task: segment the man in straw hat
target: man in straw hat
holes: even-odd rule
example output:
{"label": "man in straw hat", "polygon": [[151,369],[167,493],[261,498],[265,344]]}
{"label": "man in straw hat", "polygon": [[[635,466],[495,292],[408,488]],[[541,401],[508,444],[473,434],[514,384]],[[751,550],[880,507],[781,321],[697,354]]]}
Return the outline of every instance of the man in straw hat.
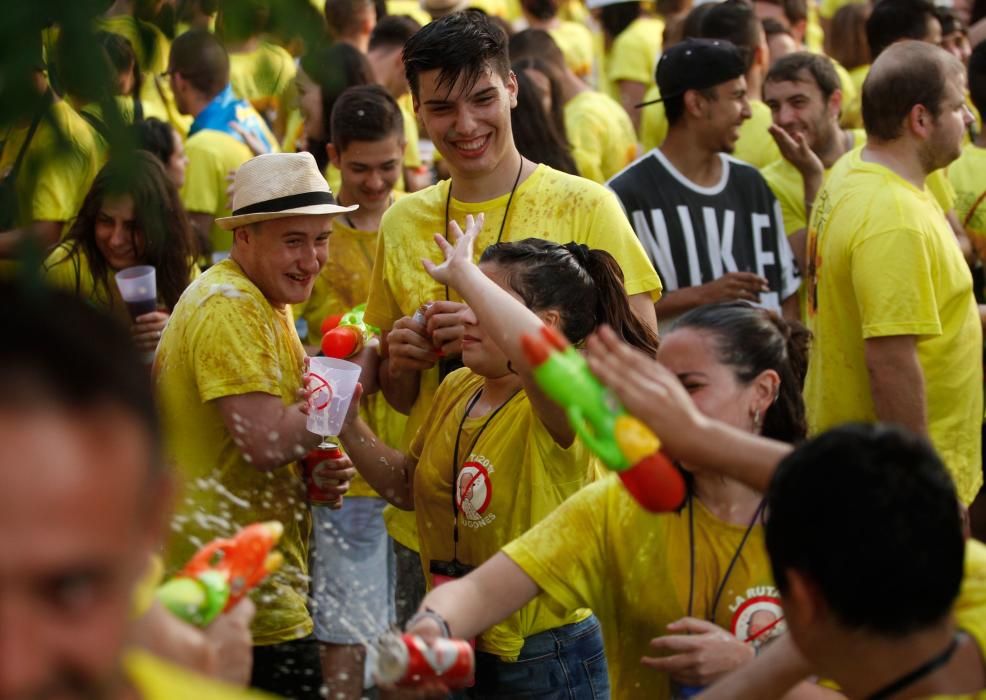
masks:
{"label": "man in straw hat", "polygon": [[[286,530],[279,546],[285,565],[262,585],[254,598],[258,609],[252,629],[255,643],[252,685],[292,697],[318,697],[321,679],[317,644],[311,636],[313,625],[306,608],[309,516],[298,460],[317,444],[319,438],[306,430],[306,417],[299,402],[305,353],[293,325],[290,305],[306,300],[327,257],[331,217],[358,208],[338,206],[310,153],[261,155],[240,166],[235,177],[232,216],[217,219],[218,225],[233,232],[232,254],[199,277],[180,298],[161,340],[153,376],[163,419],[166,453],[184,479],[184,493],[172,522],[172,535],[165,557],[170,572],[180,567],[202,543],[256,521],[279,520]],[[338,472],[337,495],[345,492],[354,471],[347,465]]]}

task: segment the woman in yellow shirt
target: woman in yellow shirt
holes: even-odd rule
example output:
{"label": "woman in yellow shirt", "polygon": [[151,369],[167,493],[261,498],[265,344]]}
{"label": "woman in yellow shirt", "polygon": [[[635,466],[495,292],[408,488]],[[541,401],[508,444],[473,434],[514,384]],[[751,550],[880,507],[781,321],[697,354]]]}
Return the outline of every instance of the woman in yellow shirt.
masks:
{"label": "woman in yellow shirt", "polygon": [[[355,465],[377,491],[399,508],[415,509],[423,568],[432,588],[460,576],[494,555],[503,545],[530,529],[595,476],[597,465],[585,446],[576,439],[562,409],[545,397],[535,383],[520,346],[520,337],[548,323],[578,345],[601,323],[611,324],[626,341],[653,354],[657,337],[632,314],[618,265],[608,253],[573,243],[562,245],[535,238],[489,246],[478,264],[473,264],[472,245],[483,224],[482,214],[477,220],[467,217],[467,235],[450,223],[451,243],[436,235],[447,259],[441,266],[425,260],[425,267],[436,281],[456,289],[471,308],[464,326],[462,356],[466,367],[450,374],[439,387],[428,415],[406,455],[382,445],[363,423],[355,420],[340,436]],[[477,640],[477,683],[471,695],[482,697],[510,695],[538,697],[567,685],[572,697],[607,697],[608,683],[598,623],[588,610],[533,602],[516,608],[497,625],[491,625]]]}
{"label": "woman in yellow shirt", "polygon": [[[133,156],[110,161],[98,173],[64,241],[51,252],[44,265],[45,277],[54,285],[72,290],[94,305],[105,309],[130,325],[135,344],[142,352],[154,352],[172,307],[198,270],[192,263],[194,252],[190,227],[175,186],[156,157],[145,151],[136,151]],[[158,296],[158,309],[131,319],[112,276],[121,269],[139,265],[155,266]]]}
{"label": "woman in yellow shirt", "polygon": [[[589,606],[601,620],[613,697],[689,698],[683,687],[703,686],[752,658],[756,648],[783,631],[783,616],[764,544],[762,494],[740,483],[690,464],[682,464],[689,483],[689,499],[678,513],[652,514],[639,507],[615,476],[588,486],[465,579],[431,592],[422,603],[426,612],[408,630],[426,635],[450,631],[453,636],[468,636],[491,625],[532,600],[551,601],[564,608]],[[765,311],[737,302],[698,308],[681,317],[672,332],[663,337],[656,359],[677,376],[703,414],[740,430],[788,442],[800,441],[807,430],[801,388],[806,366],[807,331]]]}

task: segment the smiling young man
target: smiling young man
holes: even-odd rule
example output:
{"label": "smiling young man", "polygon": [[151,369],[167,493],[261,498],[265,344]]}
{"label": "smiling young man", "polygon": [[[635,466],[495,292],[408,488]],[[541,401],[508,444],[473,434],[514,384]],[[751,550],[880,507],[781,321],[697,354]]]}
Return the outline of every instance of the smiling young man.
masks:
{"label": "smiling young man", "polygon": [[[320,437],[308,432],[299,401],[305,353],[295,330],[289,305],[306,300],[328,253],[330,217],[357,209],[337,205],[310,153],[262,155],[247,162],[236,172],[232,216],[218,220],[219,225],[233,232],[232,255],[203,273],[183,294],[161,339],[154,369],[156,390],[164,423],[166,456],[184,479],[185,491],[172,523],[172,536],[166,551],[166,566],[171,572],[182,566],[202,543],[256,521],[279,520],[286,529],[278,547],[286,563],[259,588],[255,600],[253,685],[292,697],[319,697],[321,674],[317,644],[309,637],[313,628],[307,609],[307,540],[310,521],[298,459],[318,443]],[[344,493],[354,472],[340,464],[338,494]]]}
{"label": "smiling young man", "polygon": [[751,116],[744,76],[746,66],[741,53],[734,45],[724,40],[688,39],[667,50],[657,67],[657,77],[670,127],[663,145],[642,157],[608,182],[609,187],[617,194],[637,234],[660,273],[666,293],[656,305],[658,319],[671,319],[690,309],[719,301],[743,299],[791,316],[797,315],[798,273],[786,238],[778,203],[756,169],[727,155],[735,146],[742,123]]}
{"label": "smiling young man", "polygon": [[[491,243],[535,237],[562,243],[573,241],[609,251],[621,266],[633,309],[647,324],[655,325],[653,301],[659,296],[660,282],[614,197],[600,185],[523,159],[514,144],[509,113],[516,104],[517,82],[510,69],[505,33],[484,14],[472,10],[446,16],[424,27],[407,42],[402,56],[417,115],[451,171],[451,179],[398,200],[383,216],[365,320],[382,329],[387,337],[380,375],[381,386],[391,405],[410,415],[400,448],[406,448],[426,413],[439,382],[439,348],[446,359],[459,356],[463,329],[462,310],[457,294],[434,281],[421,266],[420,259],[435,257],[434,233],[445,232],[451,220],[463,225],[466,214],[485,213],[486,223],[475,248],[477,256]],[[388,514],[390,534],[408,549],[418,547],[413,514]],[[411,575],[421,576],[418,556],[399,549]],[[437,302],[427,310],[426,325],[412,319],[417,309],[428,302]],[[401,572],[398,586],[405,587],[406,578]],[[411,612],[418,602],[409,600]]]}

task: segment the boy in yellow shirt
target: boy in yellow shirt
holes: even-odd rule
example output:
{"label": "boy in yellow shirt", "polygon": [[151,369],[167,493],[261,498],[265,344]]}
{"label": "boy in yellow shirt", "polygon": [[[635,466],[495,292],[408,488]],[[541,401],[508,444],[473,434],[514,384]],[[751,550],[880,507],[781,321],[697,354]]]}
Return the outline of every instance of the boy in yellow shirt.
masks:
{"label": "boy in yellow shirt", "polygon": [[978,309],[972,293],[972,277],[939,206],[923,186],[929,173],[957,159],[970,114],[965,104],[962,63],[943,50],[923,42],[907,41],[894,44],[878,57],[865,84],[863,101],[868,139],[866,146],[840,160],[817,196],[808,232],[808,320],[814,336],[805,393],[811,430],[816,433],[848,421],[889,421],[929,436],[953,476],[961,503],[971,504],[982,483],[980,432],[982,417],[982,332]]}

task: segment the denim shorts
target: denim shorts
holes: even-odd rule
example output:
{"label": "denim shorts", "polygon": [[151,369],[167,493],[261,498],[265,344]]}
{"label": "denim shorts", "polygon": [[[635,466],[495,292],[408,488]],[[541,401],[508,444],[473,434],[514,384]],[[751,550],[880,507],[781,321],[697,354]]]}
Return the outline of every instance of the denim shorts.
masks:
{"label": "denim shorts", "polygon": [[479,652],[476,656],[476,685],[464,694],[470,698],[493,698],[508,699],[535,698],[563,700],[597,700],[610,697],[609,679],[600,626],[594,615],[586,620],[541,632],[526,639],[518,659],[512,662],[504,661],[495,655]]}
{"label": "denim shorts", "polygon": [[313,506],[313,550],[311,572],[311,609],[317,640],[332,644],[354,644],[374,641],[395,623],[394,596],[395,564],[393,550],[382,516],[386,502],[382,498],[364,497],[346,497],[340,510]]}

